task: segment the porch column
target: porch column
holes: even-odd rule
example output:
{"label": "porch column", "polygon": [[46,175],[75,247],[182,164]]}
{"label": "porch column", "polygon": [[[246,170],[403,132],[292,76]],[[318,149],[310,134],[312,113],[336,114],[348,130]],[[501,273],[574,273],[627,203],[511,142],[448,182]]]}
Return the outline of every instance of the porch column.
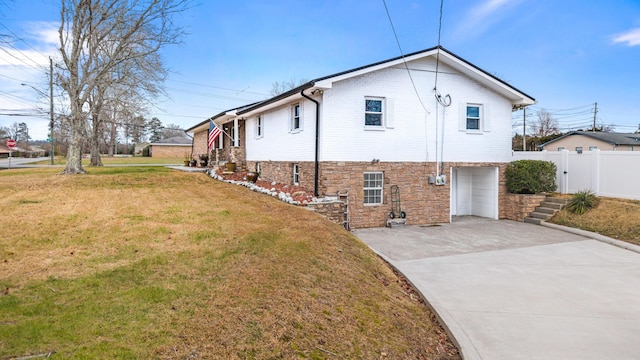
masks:
{"label": "porch column", "polygon": [[233,145],[234,147],[238,147],[239,145],[239,135],[238,118],[234,118],[234,125],[233,123],[234,129],[234,134]]}

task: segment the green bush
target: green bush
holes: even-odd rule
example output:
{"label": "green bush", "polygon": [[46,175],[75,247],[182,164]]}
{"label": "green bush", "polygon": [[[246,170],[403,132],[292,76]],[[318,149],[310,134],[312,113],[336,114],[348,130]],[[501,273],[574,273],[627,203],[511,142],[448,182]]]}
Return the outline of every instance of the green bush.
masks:
{"label": "green bush", "polygon": [[589,190],[585,190],[577,192],[573,195],[570,201],[567,205],[567,210],[575,214],[581,215],[593,208],[597,206],[599,202],[599,198]]}
{"label": "green bush", "polygon": [[557,168],[554,162],[537,160],[518,160],[508,164],[506,170],[506,183],[507,189],[510,193],[521,194],[535,194],[553,192],[556,190],[556,172]]}

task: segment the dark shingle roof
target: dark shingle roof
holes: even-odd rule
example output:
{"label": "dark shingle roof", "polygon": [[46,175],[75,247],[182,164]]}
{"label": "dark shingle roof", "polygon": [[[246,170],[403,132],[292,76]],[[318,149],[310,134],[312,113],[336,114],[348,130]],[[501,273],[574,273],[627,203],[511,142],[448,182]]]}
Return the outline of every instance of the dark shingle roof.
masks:
{"label": "dark shingle roof", "polygon": [[188,138],[179,136],[175,136],[177,137],[173,137],[160,140],[156,142],[150,143],[153,145],[163,144],[184,145],[190,145],[192,142],[192,140]]}
{"label": "dark shingle roof", "polygon": [[616,146],[633,145],[637,146],[640,145],[640,134],[634,133],[620,133],[604,132],[578,131],[572,131],[572,132],[541,145],[543,147],[558,140],[562,139],[569,136],[576,135],[580,135],[603,141]]}

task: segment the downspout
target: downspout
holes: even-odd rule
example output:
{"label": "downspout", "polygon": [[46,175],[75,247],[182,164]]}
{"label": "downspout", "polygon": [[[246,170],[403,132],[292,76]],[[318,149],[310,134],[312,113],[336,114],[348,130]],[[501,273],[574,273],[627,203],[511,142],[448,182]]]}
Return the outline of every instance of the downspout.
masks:
{"label": "downspout", "polygon": [[318,191],[319,183],[319,124],[319,102],[304,94],[304,89],[302,89],[300,93],[303,97],[315,103],[316,112],[315,135],[315,158],[314,189],[314,196],[319,198],[319,189]]}

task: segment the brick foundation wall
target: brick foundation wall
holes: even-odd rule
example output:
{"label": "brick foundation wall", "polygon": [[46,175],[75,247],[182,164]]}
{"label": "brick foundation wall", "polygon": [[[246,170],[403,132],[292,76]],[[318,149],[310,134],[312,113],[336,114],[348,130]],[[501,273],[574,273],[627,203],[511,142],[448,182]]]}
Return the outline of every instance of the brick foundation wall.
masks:
{"label": "brick foundation wall", "polygon": [[516,194],[505,194],[506,199],[504,208],[506,213],[505,218],[516,221],[524,221],[524,218],[528,215],[545,200],[546,196],[544,195]]}
{"label": "brick foundation wall", "polygon": [[[298,163],[299,169],[299,186],[311,191],[314,189],[314,177],[315,167],[314,162],[268,162],[259,162],[261,164],[261,170],[260,179],[267,181],[275,181],[284,184],[293,185],[293,165]],[[252,161],[246,161],[246,169],[249,171],[256,171],[256,165],[258,162]]]}
{"label": "brick foundation wall", "polygon": [[[436,163],[381,162],[377,163],[365,162],[320,162],[319,196],[335,196],[339,193],[349,192],[349,202],[350,224],[352,228],[380,227],[385,226],[391,210],[391,198],[390,189],[392,185],[398,185],[400,192],[400,206],[407,215],[407,224],[423,224],[446,223],[450,221],[450,178],[444,186],[428,184],[427,177],[436,174]],[[261,162],[261,179],[286,184],[293,184],[293,164],[298,164],[300,173],[299,185],[312,192],[314,185],[314,162]],[[504,173],[507,163],[452,163],[445,163],[445,175],[450,176],[451,167],[499,167],[498,218],[511,218],[511,209],[504,206],[508,203]],[[384,172],[383,204],[364,205],[363,172]],[[250,160],[246,165],[247,170],[256,171],[256,162]]]}
{"label": "brick foundation wall", "polygon": [[[382,162],[378,163],[362,162],[320,162],[319,196],[335,196],[339,192],[349,192],[349,210],[352,228],[378,227],[385,226],[391,210],[391,200],[390,189],[392,185],[398,185],[400,192],[401,208],[407,215],[407,224],[422,224],[445,223],[450,221],[450,182],[443,186],[428,184],[427,177],[436,173],[436,163],[417,163]],[[363,175],[364,172],[384,172],[383,203],[378,205],[364,205]],[[261,162],[261,180],[274,181],[285,184],[293,184],[292,171],[294,162]],[[504,175],[505,163],[446,163],[446,173],[448,177],[450,167],[499,167],[499,218],[507,218],[506,199],[506,188]],[[312,191],[314,184],[314,162],[295,162],[300,167],[300,186]],[[256,162],[247,162],[247,169],[253,172],[256,168]]]}
{"label": "brick foundation wall", "polygon": [[[352,228],[380,227],[385,226],[391,210],[391,200],[390,189],[392,185],[398,185],[400,192],[401,208],[407,215],[407,224],[427,224],[449,222],[449,184],[442,186],[431,185],[427,183],[427,176],[435,173],[435,163],[399,163],[341,162],[322,162],[320,174],[321,194],[335,195],[338,191],[342,193],[349,191],[349,204],[350,224]],[[383,203],[378,205],[364,205],[363,174],[364,172],[383,172],[384,176],[383,193]]]}

